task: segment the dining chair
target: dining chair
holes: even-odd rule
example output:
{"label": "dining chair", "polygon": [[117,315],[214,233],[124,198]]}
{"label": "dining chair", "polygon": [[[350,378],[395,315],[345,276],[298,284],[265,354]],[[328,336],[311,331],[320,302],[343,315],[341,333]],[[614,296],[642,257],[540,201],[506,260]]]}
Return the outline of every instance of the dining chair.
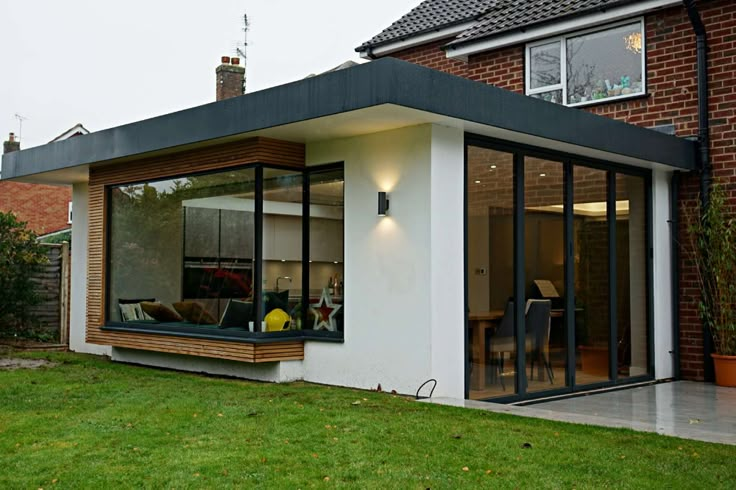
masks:
{"label": "dining chair", "polygon": [[534,368],[535,362],[541,362],[546,370],[551,385],[554,384],[554,374],[552,370],[549,355],[549,343],[551,324],[551,300],[529,299],[526,304],[526,329],[526,350],[531,353],[530,359],[531,363],[531,371],[528,379],[533,380]]}
{"label": "dining chair", "polygon": [[506,305],[503,316],[498,327],[490,339],[489,351],[491,358],[491,362],[494,368],[496,376],[500,381],[503,390],[505,391],[505,386],[503,377],[504,361],[506,352],[510,354],[516,351],[516,344],[514,332],[514,302],[510,299]]}

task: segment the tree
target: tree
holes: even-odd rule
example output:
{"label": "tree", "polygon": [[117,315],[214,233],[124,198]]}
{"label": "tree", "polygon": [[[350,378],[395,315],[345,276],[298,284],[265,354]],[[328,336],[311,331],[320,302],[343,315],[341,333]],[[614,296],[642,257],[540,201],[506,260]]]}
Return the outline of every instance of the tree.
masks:
{"label": "tree", "polygon": [[13,326],[17,326],[25,322],[28,318],[28,308],[39,303],[40,299],[34,288],[33,282],[31,278],[33,272],[48,261],[47,257],[35,234],[26,227],[27,223],[18,220],[12,212],[6,213],[0,211],[0,330],[6,330]]}

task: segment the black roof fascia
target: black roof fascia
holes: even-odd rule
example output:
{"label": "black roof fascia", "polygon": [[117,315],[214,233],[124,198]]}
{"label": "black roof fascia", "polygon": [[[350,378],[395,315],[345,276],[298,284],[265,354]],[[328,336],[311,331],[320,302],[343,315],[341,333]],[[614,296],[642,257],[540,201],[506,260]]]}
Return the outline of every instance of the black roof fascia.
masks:
{"label": "black roof fascia", "polygon": [[575,109],[543,101],[392,58],[385,58],[358,66],[237,97],[45,145],[3,155],[3,178],[15,178],[83,165],[109,161],[213,140],[283,125],[386,104],[393,104],[502,129],[667,165],[686,170],[696,169],[696,143]]}

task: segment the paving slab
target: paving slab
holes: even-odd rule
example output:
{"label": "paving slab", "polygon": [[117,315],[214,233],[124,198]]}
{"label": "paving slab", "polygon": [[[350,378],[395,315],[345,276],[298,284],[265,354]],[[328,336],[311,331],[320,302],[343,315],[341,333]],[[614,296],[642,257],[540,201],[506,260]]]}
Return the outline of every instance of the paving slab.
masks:
{"label": "paving slab", "polygon": [[564,422],[635,430],[708,442],[736,445],[736,389],[719,387],[709,383],[678,381],[592,394],[522,406],[445,398],[432,398],[422,402],[463,407]]}

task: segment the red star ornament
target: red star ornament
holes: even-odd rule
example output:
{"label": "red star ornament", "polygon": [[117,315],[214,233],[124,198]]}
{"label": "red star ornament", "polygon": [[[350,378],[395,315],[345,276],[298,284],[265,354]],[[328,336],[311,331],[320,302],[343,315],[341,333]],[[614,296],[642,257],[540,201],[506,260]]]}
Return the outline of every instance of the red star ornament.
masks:
{"label": "red star ornament", "polygon": [[335,321],[335,315],[342,307],[342,305],[334,304],[328,290],[324,288],[321,295],[320,301],[310,308],[314,314],[315,318],[313,329],[318,330],[336,331],[337,327]]}

